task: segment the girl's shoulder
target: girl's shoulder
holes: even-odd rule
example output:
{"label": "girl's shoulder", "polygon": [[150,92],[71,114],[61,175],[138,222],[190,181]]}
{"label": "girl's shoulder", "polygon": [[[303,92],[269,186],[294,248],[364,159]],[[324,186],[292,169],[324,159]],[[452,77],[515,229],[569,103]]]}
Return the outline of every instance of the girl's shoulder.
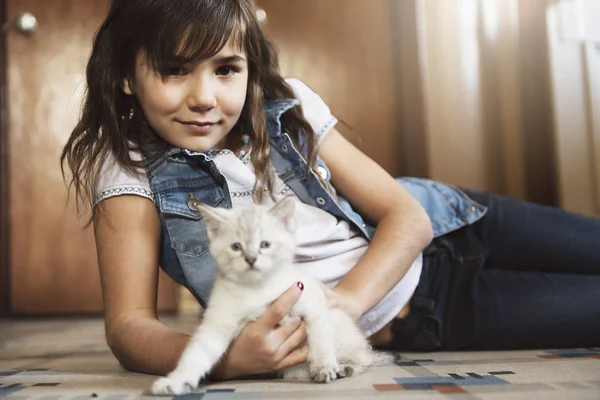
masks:
{"label": "girl's shoulder", "polygon": [[[135,195],[147,198],[153,201],[152,193],[150,187],[145,171],[140,171],[133,173],[127,170],[118,163],[110,152],[105,157],[96,180],[94,197],[93,202],[93,209],[102,201],[108,198],[123,195]],[[131,152],[130,155],[133,160],[141,160],[141,154],[137,152]]]}
{"label": "girl's shoulder", "polygon": [[293,90],[302,107],[304,116],[313,129],[319,139],[338,122],[337,118],[333,116],[332,112],[320,95],[310,88],[307,84],[300,80],[295,78],[288,78],[284,80]]}

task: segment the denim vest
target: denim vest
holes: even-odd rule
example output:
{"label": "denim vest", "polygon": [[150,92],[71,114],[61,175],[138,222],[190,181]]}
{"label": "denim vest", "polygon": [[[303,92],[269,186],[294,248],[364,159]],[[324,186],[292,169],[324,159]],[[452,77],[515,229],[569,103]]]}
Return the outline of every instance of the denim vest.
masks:
{"label": "denim vest", "polygon": [[[160,261],[161,268],[174,280],[188,288],[202,306],[206,306],[216,274],[216,265],[208,250],[208,238],[202,219],[194,207],[195,201],[214,207],[232,208],[232,201],[226,180],[211,159],[204,154],[172,147],[165,154],[148,168],[147,174],[162,226]],[[280,118],[285,111],[299,104],[294,98],[264,102],[271,145],[270,155],[273,166],[281,180],[291,188],[299,199],[305,203],[321,209],[351,224],[370,241],[376,229],[366,223],[344,198],[325,188],[313,172],[310,181],[306,177],[307,164],[287,133],[282,132]],[[399,178],[398,182],[420,202],[430,217],[435,237],[440,236],[475,222],[485,214],[486,208],[467,197],[462,191],[448,185],[424,179],[410,178]],[[330,174],[324,162],[318,158],[318,173],[329,183]]]}

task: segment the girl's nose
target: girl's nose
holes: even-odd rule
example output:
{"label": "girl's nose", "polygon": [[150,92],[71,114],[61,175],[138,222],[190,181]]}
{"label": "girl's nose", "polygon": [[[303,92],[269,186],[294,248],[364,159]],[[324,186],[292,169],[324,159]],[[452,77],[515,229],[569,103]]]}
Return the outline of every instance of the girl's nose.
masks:
{"label": "girl's nose", "polygon": [[192,87],[189,94],[189,100],[188,102],[190,109],[194,110],[207,111],[215,107],[217,103],[215,91],[212,84],[209,79],[198,79],[192,83]]}

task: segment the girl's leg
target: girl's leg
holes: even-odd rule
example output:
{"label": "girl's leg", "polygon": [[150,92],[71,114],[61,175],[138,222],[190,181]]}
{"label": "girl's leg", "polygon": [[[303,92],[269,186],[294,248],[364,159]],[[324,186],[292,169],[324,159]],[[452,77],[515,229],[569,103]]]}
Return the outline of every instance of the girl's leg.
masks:
{"label": "girl's leg", "polygon": [[475,314],[479,331],[475,347],[483,348],[580,347],[600,345],[600,219],[591,218],[502,196],[493,196],[478,192],[468,191],[469,196],[489,207],[489,214],[473,227],[487,252],[483,270],[475,280],[476,303]]}
{"label": "girl's leg", "polygon": [[466,191],[472,198],[489,207],[489,212],[480,222],[434,240],[426,251],[425,262],[420,282],[411,304],[411,311],[406,319],[395,321],[392,327],[395,347],[400,350],[507,349],[600,346],[600,252],[595,249],[596,244],[600,244],[600,224],[598,220],[507,198]]}
{"label": "girl's leg", "polygon": [[481,272],[474,282],[473,313],[476,340],[467,348],[476,349],[554,348],[600,346],[600,275],[584,275],[513,271],[489,269]]}
{"label": "girl's leg", "polygon": [[528,271],[536,271],[573,274],[600,274],[600,219],[574,214],[555,208],[524,202],[508,197],[491,195],[477,191],[465,190],[468,195],[476,201],[489,207],[488,214],[474,226],[479,238],[487,250],[485,267],[489,268]]}

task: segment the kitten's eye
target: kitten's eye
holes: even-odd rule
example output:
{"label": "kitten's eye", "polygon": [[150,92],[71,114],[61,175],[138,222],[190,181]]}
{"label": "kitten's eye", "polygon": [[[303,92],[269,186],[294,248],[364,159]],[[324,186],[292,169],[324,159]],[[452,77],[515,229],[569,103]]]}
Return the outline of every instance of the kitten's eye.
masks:
{"label": "kitten's eye", "polygon": [[271,245],[271,243],[267,241],[262,241],[260,244],[260,248],[265,249],[269,248]]}
{"label": "kitten's eye", "polygon": [[231,249],[235,251],[240,251],[242,249],[242,245],[238,242],[235,243],[231,245]]}

